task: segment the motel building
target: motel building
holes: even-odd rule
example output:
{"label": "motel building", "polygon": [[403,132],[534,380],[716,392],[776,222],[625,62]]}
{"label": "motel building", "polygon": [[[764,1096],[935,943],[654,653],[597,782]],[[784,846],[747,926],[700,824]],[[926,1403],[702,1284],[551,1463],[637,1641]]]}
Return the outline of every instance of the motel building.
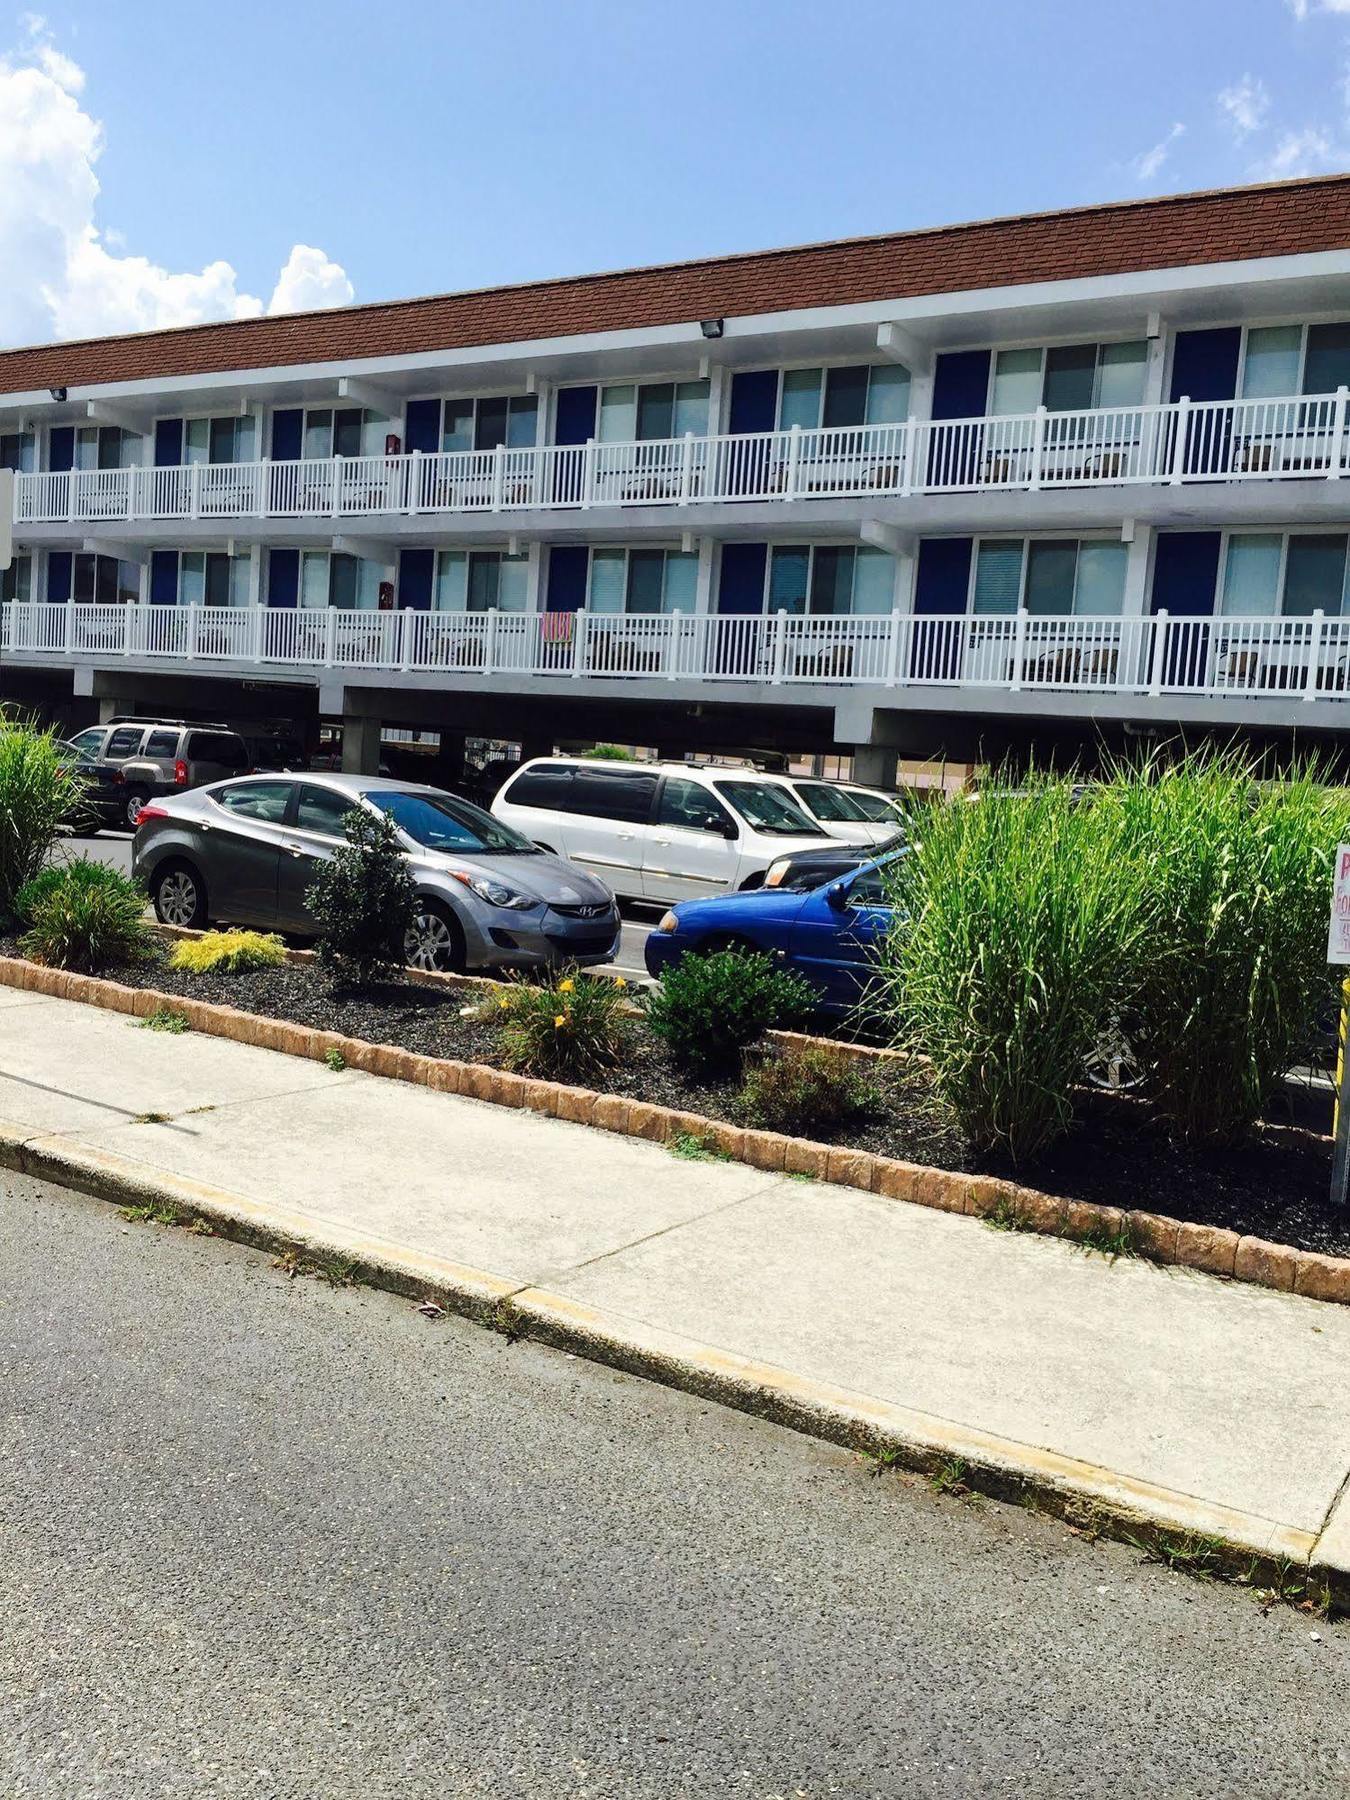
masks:
{"label": "motel building", "polygon": [[860,779],[889,783],[899,758],[974,760],[1187,735],[1338,746],[1350,719],[1350,177],[1329,177],[1006,219],[400,302],[0,352],[0,462],[15,470],[14,562],[3,578],[2,693],[72,723],[123,712],[343,725],[347,767],[373,767],[383,727],[513,738],[530,751],[597,736],[684,752],[755,747],[852,754]]}

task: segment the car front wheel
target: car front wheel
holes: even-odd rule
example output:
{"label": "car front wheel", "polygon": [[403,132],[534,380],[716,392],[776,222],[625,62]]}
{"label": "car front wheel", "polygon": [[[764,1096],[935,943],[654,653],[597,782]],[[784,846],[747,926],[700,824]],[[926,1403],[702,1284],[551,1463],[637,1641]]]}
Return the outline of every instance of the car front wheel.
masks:
{"label": "car front wheel", "polygon": [[181,928],[204,929],[208,922],[206,890],[200,876],[188,864],[172,864],[158,872],[152,883],[152,896],[155,913],[161,923]]}
{"label": "car front wheel", "polygon": [[466,965],[466,948],[463,932],[458,922],[446,908],[432,901],[419,901],[417,913],[405,937],[405,961],[408,967],[422,971],[462,973]]}
{"label": "car front wheel", "polygon": [[123,822],[128,829],[135,830],[138,824],[140,813],[150,796],[143,790],[133,788],[125,796],[122,804]]}

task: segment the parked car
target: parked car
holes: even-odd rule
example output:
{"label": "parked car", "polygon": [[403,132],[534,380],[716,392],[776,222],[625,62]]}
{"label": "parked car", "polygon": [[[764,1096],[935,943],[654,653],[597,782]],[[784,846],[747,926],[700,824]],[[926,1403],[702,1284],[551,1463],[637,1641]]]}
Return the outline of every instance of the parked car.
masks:
{"label": "parked car", "polygon": [[351,809],[362,805],[392,818],[421,902],[405,950],[410,966],[425,969],[604,963],[616,953],[620,924],[613,896],[601,881],[537,846],[486,812],[434,788],[372,776],[312,774],[252,775],[145,804],[133,845],[132,874],[146,885],[161,922],[198,928],[219,921],[310,937],[317,929],[305,899],[317,871],[344,840],[344,820]]}
{"label": "parked car", "polygon": [[603,879],[622,897],[664,903],[759,886],[770,862],[781,854],[821,843],[826,835],[777,779],[740,769],[541,757],[525,763],[496,796],[491,809],[497,817]]}
{"label": "parked car", "polygon": [[875,973],[875,951],[891,926],[894,910],[888,896],[886,869],[905,853],[902,849],[806,891],[770,888],[679,905],[666,913],[646,940],[645,963],[654,979],[685,956],[732,948],[755,949],[769,954],[810,981],[820,996],[820,1011],[833,1016],[850,1012],[862,999]]}
{"label": "parked car", "polygon": [[838,842],[825,844],[776,859],[765,873],[764,887],[801,891],[811,890],[830,880],[837,880],[879,856],[905,847],[907,840],[901,831],[880,843],[867,849]]}
{"label": "parked car", "polygon": [[831,837],[866,847],[877,845],[894,834],[897,821],[893,815],[880,819],[863,806],[854,790],[843,784],[830,782],[822,778],[766,774],[761,778],[781,785],[824,833]]}
{"label": "parked car", "polygon": [[79,796],[68,809],[61,822],[75,833],[94,834],[103,826],[120,822],[121,788],[114,783],[112,766],[97,762],[71,741],[58,741],[62,771],[78,776],[80,783]]}
{"label": "parked car", "polygon": [[193,788],[247,771],[252,764],[244,738],[227,726],[170,720],[117,719],[79,732],[71,741],[73,747],[111,769],[110,780],[119,793],[111,822],[134,830],[142,806],[148,799]]}
{"label": "parked car", "polygon": [[292,735],[283,731],[241,732],[249,758],[249,767],[255,772],[292,771],[305,771],[310,765],[303,743]]}

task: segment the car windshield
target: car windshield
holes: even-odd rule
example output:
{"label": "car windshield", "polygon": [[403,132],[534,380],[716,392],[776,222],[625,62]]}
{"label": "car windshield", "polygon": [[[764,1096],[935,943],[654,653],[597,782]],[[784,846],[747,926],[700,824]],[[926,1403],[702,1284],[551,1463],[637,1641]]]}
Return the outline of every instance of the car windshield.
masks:
{"label": "car windshield", "polygon": [[756,830],[771,835],[796,835],[821,836],[819,826],[793,800],[787,791],[765,783],[750,781],[719,781],[714,784],[717,792]]}
{"label": "car windshield", "polygon": [[869,816],[858,804],[855,797],[843,790],[822,782],[805,782],[797,781],[794,790],[814,816],[821,821],[844,823],[868,822]]}
{"label": "car windshield", "polygon": [[463,800],[444,794],[432,794],[392,790],[374,790],[365,796],[416,843],[431,850],[476,855],[505,854],[542,854],[537,845],[491,815]]}
{"label": "car windshield", "polygon": [[868,822],[893,824],[898,816],[898,808],[882,795],[872,794],[857,790],[849,790],[849,798]]}

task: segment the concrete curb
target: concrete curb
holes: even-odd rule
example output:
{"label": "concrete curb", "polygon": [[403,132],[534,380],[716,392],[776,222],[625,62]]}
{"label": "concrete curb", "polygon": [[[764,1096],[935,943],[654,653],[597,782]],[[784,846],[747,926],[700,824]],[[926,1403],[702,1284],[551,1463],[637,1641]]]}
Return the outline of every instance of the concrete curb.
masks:
{"label": "concrete curb", "polygon": [[[0,984],[145,1017],[163,1008],[184,1015],[191,1030],[318,1061],[336,1052],[349,1068],[507,1107],[515,1107],[658,1143],[690,1136],[725,1157],[770,1172],[797,1173],[917,1205],[978,1217],[1001,1216],[1021,1230],[1093,1244],[1127,1239],[1134,1251],[1150,1260],[1339,1304],[1350,1304],[1350,1260],[1297,1249],[1226,1229],[1050,1195],[994,1177],[957,1173],[726,1122],[593,1090],[519,1076],[484,1065],[430,1057],[178,995],[45,967],[22,958],[0,957]],[[793,1041],[833,1048],[832,1042],[781,1034]],[[479,978],[430,977],[493,987]]]}
{"label": "concrete curb", "polygon": [[171,1213],[164,1223],[204,1222],[215,1234],[273,1253],[293,1252],[319,1274],[336,1261],[341,1275],[418,1301],[429,1300],[490,1329],[563,1350],[926,1475],[952,1471],[964,1486],[1003,1501],[1027,1505],[1095,1534],[1144,1543],[1203,1541],[1228,1571],[1245,1579],[1279,1581],[1292,1566],[1307,1574],[1339,1604],[1350,1604],[1350,1503],[1341,1500],[1320,1535],[1133,1478],[1118,1472],[826,1383],[583,1305],[567,1297],[430,1254],[410,1252],[387,1240],[241,1198],[203,1183],[156,1173],[131,1159],[0,1121],[0,1166],[122,1206],[151,1206]]}

